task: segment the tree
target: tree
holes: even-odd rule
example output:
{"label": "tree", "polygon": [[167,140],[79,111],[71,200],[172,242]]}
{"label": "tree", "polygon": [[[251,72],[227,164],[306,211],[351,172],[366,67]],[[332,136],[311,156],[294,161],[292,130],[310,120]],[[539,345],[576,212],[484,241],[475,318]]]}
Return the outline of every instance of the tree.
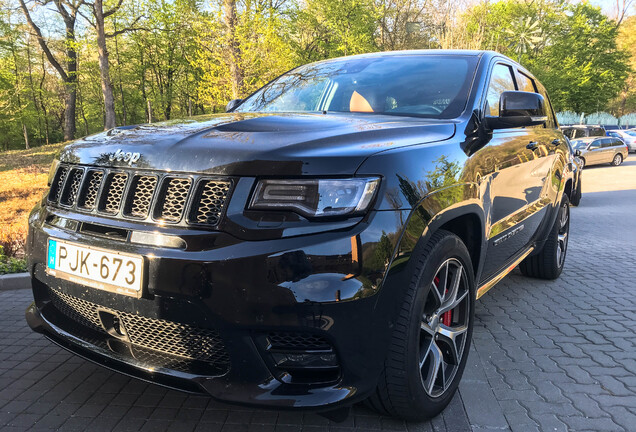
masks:
{"label": "tree", "polygon": [[[50,63],[58,73],[65,84],[66,96],[65,104],[66,104],[64,119],[64,140],[73,140],[76,129],[75,117],[77,93],[76,83],[77,65],[77,60],[75,28],[78,11],[82,4],[82,0],[52,0],[57,11],[63,19],[65,27],[64,41],[66,60],[66,68],[65,70],[56,58],[44,37],[40,28],[33,20],[24,0],[19,0],[20,6],[29,25],[34,33],[41,48]],[[35,3],[41,7],[46,3]]]}

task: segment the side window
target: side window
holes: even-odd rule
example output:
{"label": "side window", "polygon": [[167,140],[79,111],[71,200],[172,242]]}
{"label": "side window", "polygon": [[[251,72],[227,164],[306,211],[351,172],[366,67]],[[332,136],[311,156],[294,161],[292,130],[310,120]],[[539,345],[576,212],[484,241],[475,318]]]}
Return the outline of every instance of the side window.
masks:
{"label": "side window", "polygon": [[[537,83],[538,93],[544,97],[546,105],[546,112],[548,119],[546,123],[547,128],[557,128],[557,122],[548,96],[544,87],[539,83]],[[584,134],[580,136],[585,136]]]}
{"label": "side window", "polygon": [[520,71],[518,75],[519,79],[518,83],[519,87],[519,90],[529,92],[537,92],[534,83],[532,79]]}
{"label": "side window", "polygon": [[499,101],[501,94],[505,91],[512,91],[516,90],[511,68],[509,66],[502,64],[496,64],[493,68],[487,92],[485,111],[486,115],[496,117],[499,115]]}
{"label": "side window", "polygon": [[589,148],[590,150],[597,149],[601,147],[601,140],[597,139],[592,142]]}

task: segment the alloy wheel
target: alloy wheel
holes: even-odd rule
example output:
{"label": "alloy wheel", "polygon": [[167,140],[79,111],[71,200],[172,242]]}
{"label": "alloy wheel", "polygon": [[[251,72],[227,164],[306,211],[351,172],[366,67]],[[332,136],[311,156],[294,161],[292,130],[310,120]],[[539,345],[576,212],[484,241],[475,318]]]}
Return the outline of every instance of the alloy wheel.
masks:
{"label": "alloy wheel", "polygon": [[616,154],[613,161],[613,165],[615,166],[619,166],[621,164],[622,160],[622,156],[620,154]]}
{"label": "alloy wheel", "polygon": [[458,370],[465,352],[470,316],[470,303],[471,299],[466,271],[460,261],[454,258],[450,258],[443,263],[437,271],[430,288],[425,304],[421,325],[420,336],[419,365],[422,385],[426,393],[433,398],[442,396],[450,386]]}

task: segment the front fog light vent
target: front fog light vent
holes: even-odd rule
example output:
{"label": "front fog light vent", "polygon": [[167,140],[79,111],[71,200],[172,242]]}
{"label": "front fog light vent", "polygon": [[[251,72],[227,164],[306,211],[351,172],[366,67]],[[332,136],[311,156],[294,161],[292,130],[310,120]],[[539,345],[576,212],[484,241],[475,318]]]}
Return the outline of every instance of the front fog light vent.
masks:
{"label": "front fog light vent", "polygon": [[324,337],[308,333],[282,332],[272,332],[266,336],[266,348],[270,362],[278,374],[278,378],[284,382],[299,384],[322,384],[335,381],[340,377],[340,368],[337,356],[332,346]]}

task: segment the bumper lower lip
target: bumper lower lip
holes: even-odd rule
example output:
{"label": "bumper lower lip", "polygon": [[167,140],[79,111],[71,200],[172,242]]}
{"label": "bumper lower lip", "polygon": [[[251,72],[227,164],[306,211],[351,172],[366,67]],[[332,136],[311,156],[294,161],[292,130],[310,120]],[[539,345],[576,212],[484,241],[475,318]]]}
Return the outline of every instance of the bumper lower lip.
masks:
{"label": "bumper lower lip", "polygon": [[272,377],[260,383],[236,382],[229,380],[227,376],[213,377],[191,374],[158,367],[150,368],[142,363],[90,344],[58,327],[44,317],[34,302],[26,310],[26,321],[31,328],[64,349],[98,365],[134,378],[173,389],[191,393],[207,395],[224,402],[256,407],[283,409],[305,409],[317,412],[333,410],[336,405],[349,405],[362,400],[355,388],[336,385],[318,388],[290,386],[281,383]]}

